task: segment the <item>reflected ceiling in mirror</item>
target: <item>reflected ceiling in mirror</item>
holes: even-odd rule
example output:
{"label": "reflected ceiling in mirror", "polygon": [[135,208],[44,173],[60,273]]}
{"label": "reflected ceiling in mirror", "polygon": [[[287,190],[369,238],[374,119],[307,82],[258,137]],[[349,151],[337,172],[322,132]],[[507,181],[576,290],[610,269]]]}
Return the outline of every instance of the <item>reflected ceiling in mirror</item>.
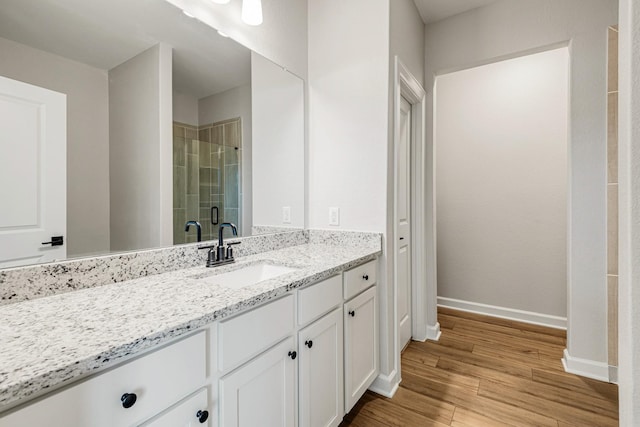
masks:
{"label": "reflected ceiling in mirror", "polygon": [[[195,19],[189,18],[170,3],[156,0],[92,2],[81,0],[5,0],[0,7],[0,76],[64,95],[66,102],[66,200],[62,207],[64,221],[51,227],[46,217],[18,227],[0,212],[0,232],[21,229],[22,235],[39,233],[31,255],[0,251],[0,268],[10,266],[194,242],[198,236],[194,226],[185,233],[185,223],[191,219],[201,224],[203,240],[216,238],[219,222],[235,222],[242,235],[303,227],[304,138],[303,81]],[[51,246],[38,247],[53,235],[65,235],[63,252],[55,252]],[[19,142],[15,134],[0,138],[1,154],[8,154]],[[31,158],[35,166],[37,157],[46,164],[46,149]],[[39,193],[47,193],[47,181],[41,179]],[[2,176],[3,186],[13,177]],[[16,233],[18,241],[26,241]]]}

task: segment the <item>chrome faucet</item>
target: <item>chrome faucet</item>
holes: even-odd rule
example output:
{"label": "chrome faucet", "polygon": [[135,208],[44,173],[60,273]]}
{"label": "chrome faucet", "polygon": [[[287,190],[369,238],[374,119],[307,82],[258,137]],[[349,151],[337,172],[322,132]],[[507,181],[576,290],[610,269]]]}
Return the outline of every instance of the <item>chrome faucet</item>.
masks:
{"label": "chrome faucet", "polygon": [[185,225],[185,232],[188,232],[191,225],[195,225],[197,229],[197,242],[200,242],[201,240],[201,225],[198,221],[190,220],[192,221],[187,221]]}
{"label": "chrome faucet", "polygon": [[224,264],[233,263],[235,260],[233,256],[233,245],[239,244],[242,242],[237,242],[227,243],[227,247],[225,249],[223,234],[225,226],[231,228],[233,235],[237,237],[237,227],[232,223],[222,223],[219,227],[219,237],[217,246],[213,245],[198,247],[198,249],[209,249],[206,266],[211,267]]}

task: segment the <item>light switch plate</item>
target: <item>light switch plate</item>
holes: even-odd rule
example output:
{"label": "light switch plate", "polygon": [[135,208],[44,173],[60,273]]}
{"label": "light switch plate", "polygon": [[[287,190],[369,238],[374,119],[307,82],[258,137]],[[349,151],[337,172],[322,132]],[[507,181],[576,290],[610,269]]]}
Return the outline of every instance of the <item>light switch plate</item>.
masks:
{"label": "light switch plate", "polygon": [[283,224],[290,224],[291,222],[291,208],[288,206],[282,208],[282,220]]}
{"label": "light switch plate", "polygon": [[330,207],[329,210],[329,225],[338,226],[339,226],[340,220],[340,215],[339,211],[340,211],[338,207]]}

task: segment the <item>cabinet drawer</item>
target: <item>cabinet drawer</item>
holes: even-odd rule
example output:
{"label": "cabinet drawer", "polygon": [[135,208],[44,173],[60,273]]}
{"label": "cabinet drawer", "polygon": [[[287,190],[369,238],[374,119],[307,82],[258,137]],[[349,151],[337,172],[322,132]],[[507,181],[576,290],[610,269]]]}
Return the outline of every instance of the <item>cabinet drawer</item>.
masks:
{"label": "cabinet drawer", "polygon": [[342,278],[340,274],[305,288],[298,291],[298,325],[304,325],[328,312],[342,302]]}
{"label": "cabinet drawer", "polygon": [[220,322],[218,331],[219,335],[218,364],[220,372],[226,372],[240,365],[292,333],[294,324],[294,313],[293,294],[280,299],[233,318]]}
{"label": "cabinet drawer", "polygon": [[[160,412],[204,385],[206,377],[206,342],[205,331],[197,334],[124,364],[112,370],[96,376],[25,407],[4,417],[0,417],[0,427],[47,425],[51,427],[96,427],[129,426],[134,425]],[[121,399],[125,393],[137,395],[135,402],[130,408],[124,408]]]}
{"label": "cabinet drawer", "polygon": [[377,261],[374,260],[345,272],[344,275],[344,299],[349,299],[374,284],[376,284],[377,266]]}
{"label": "cabinet drawer", "polygon": [[196,393],[145,423],[140,427],[180,427],[205,426],[210,425],[209,420],[213,418],[208,409],[207,389],[202,389]]}

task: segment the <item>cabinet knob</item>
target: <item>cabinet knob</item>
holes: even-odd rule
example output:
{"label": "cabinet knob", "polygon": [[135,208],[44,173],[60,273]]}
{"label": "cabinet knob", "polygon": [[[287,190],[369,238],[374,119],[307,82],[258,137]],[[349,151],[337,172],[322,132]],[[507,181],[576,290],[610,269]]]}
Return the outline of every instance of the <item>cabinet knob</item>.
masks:
{"label": "cabinet knob", "polygon": [[135,404],[137,399],[137,395],[134,393],[126,393],[121,396],[121,398],[122,406],[126,409],[130,408],[131,407]]}
{"label": "cabinet knob", "polygon": [[312,348],[313,344],[313,341],[312,340],[309,340],[305,341],[305,345],[309,348]]}
{"label": "cabinet knob", "polygon": [[362,276],[365,281],[368,281],[369,280],[369,276],[366,274]]}
{"label": "cabinet knob", "polygon": [[289,350],[288,355],[292,360],[295,360],[297,356],[297,352],[295,351],[290,351]]}
{"label": "cabinet knob", "polygon": [[209,412],[206,410],[199,410],[196,414],[197,420],[198,418],[199,423],[204,423],[208,420]]}
{"label": "cabinet knob", "polygon": [[348,313],[351,317],[355,317],[355,312],[354,310],[350,310]]}

